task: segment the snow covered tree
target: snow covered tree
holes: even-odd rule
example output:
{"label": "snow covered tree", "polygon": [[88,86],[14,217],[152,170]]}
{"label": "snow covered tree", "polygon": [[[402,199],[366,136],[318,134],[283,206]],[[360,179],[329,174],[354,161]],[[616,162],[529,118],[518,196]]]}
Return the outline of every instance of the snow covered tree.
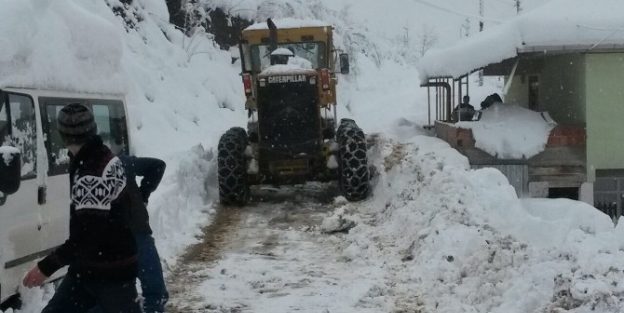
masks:
{"label": "snow covered tree", "polygon": [[422,57],[428,50],[436,45],[438,41],[438,36],[436,32],[434,27],[431,27],[426,24],[423,24],[421,30],[419,37],[418,48],[419,55]]}
{"label": "snow covered tree", "polygon": [[144,20],[142,13],[137,10],[136,5],[133,0],[122,0],[118,1],[110,0],[104,0],[111,9],[115,15],[123,19],[126,29],[134,29],[138,23]]}

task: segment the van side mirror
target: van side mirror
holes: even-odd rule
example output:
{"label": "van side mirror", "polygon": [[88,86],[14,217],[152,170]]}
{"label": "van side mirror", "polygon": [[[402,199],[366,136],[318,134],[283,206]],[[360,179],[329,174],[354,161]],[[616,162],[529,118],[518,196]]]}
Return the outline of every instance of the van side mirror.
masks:
{"label": "van side mirror", "polygon": [[350,70],[349,59],[349,55],[345,53],[341,53],[339,57],[340,63],[340,68],[341,74],[349,74]]}
{"label": "van side mirror", "polygon": [[0,149],[0,192],[4,194],[12,194],[18,191],[21,181],[21,154],[18,148],[3,146]]}

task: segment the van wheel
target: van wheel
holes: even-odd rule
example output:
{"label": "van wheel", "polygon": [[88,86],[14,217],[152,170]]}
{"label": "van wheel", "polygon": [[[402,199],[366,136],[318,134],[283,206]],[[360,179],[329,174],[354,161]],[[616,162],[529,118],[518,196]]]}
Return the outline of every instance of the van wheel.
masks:
{"label": "van wheel", "polygon": [[339,178],[341,190],[346,199],[350,201],[359,201],[365,199],[370,192],[370,171],[368,166],[366,140],[365,136],[362,130],[356,125],[355,121],[348,119],[342,119],[339,127],[337,131],[337,138],[339,145],[340,165],[339,174]]}
{"label": "van wheel", "polygon": [[241,127],[234,127],[225,132],[221,137],[218,146],[218,178],[220,202],[227,205],[244,205],[248,201],[249,195],[249,187],[247,183],[246,174],[245,150],[247,146],[247,141],[246,132]]}

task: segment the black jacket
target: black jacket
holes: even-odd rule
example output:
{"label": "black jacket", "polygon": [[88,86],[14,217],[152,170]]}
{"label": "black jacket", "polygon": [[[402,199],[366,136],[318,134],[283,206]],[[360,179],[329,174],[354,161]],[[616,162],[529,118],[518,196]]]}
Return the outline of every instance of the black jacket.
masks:
{"label": "black jacket", "polygon": [[44,259],[37,264],[44,275],[50,276],[64,265],[70,265],[68,273],[87,281],[117,282],[135,279],[137,268],[137,249],[134,237],[124,217],[131,204],[131,200],[124,168],[121,162],[102,142],[101,137],[95,136],[82,147],[75,157],[71,157],[70,168],[70,232],[68,240]]}
{"label": "black jacket", "polygon": [[[151,193],[156,190],[164,174],[166,163],[160,159],[120,155],[119,157],[123,164],[126,171],[128,189],[132,191],[132,205],[127,216],[129,225],[134,233],[148,234],[152,233],[149,223],[149,215],[146,207]],[[136,184],[136,176],[143,177],[139,186]]]}

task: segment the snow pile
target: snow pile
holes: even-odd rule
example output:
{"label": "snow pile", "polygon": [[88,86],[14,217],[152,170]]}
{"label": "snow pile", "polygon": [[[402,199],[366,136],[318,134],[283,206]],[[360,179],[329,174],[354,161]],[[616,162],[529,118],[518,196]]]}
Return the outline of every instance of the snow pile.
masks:
{"label": "snow pile", "polygon": [[[415,137],[412,145],[406,146],[407,156],[386,173],[383,163],[377,164],[382,174],[373,199],[367,204],[347,204],[351,208],[361,207],[360,214],[376,216],[369,223],[360,223],[347,234],[344,253],[356,264],[377,264],[386,271],[387,280],[370,289],[369,297],[378,301],[382,312],[411,309],[421,312],[551,312],[563,309],[573,312],[619,312],[624,310],[624,254],[623,227],[614,228],[610,218],[585,203],[568,200],[519,200],[505,177],[495,169],[468,170],[466,161],[447,145],[434,144],[435,138]],[[381,148],[379,161],[393,152],[394,144],[386,141]]]}
{"label": "snow pile", "polygon": [[321,226],[321,230],[326,233],[342,232],[347,231],[357,225],[357,219],[353,216],[345,212],[344,208],[341,208],[333,213],[331,216],[324,219]]}
{"label": "snow pile", "polygon": [[39,313],[44,309],[45,305],[52,297],[54,293],[53,286],[48,284],[40,288],[35,288],[31,289],[20,286],[19,290],[21,298],[23,304],[21,310],[13,311],[11,308],[3,312],[6,313]]}
{"label": "snow pile", "polygon": [[198,238],[201,233],[201,228],[205,225],[207,216],[212,216],[215,212],[212,203],[218,196],[218,188],[216,180],[216,151],[206,150],[200,145],[194,147],[188,152],[179,155],[168,161],[174,166],[168,166],[167,171],[170,175],[164,178],[159,187],[158,192],[153,195],[150,200],[150,224],[154,232],[154,236],[158,245],[159,253],[165,264],[165,269],[169,270],[176,265],[178,256],[190,245],[198,242]]}
{"label": "snow pile", "polygon": [[543,119],[540,113],[529,110],[519,106],[499,103],[493,105],[487,109],[482,111],[482,115],[479,121],[469,122],[459,122],[454,124],[456,128],[471,129],[476,142],[475,146],[496,157],[502,159],[528,159],[538,154],[543,151],[549,136],[550,132],[554,127]]}
{"label": "snow pile", "polygon": [[0,27],[4,35],[0,39],[0,86],[54,88],[68,90],[95,91],[111,93],[120,93],[125,90],[126,78],[121,67],[123,48],[122,37],[114,25],[115,18],[112,14],[104,17],[93,12],[109,9],[103,1],[85,1],[81,4],[71,0],[49,1],[21,1],[1,0]]}

